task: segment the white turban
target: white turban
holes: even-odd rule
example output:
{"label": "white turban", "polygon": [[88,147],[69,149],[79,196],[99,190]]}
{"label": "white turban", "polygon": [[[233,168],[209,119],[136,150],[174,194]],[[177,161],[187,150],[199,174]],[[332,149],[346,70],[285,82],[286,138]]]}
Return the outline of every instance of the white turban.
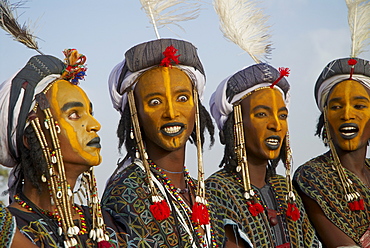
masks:
{"label": "white turban", "polygon": [[[24,90],[22,89],[15,106],[15,108],[11,110],[14,112],[13,119],[13,124],[11,132],[11,144],[8,143],[8,122],[9,104],[10,92],[13,78],[18,74],[18,72],[7,80],[3,82],[0,86],[0,124],[1,122],[0,131],[0,164],[1,164],[7,167],[14,167],[17,163],[16,159],[10,153],[9,147],[11,146],[15,148],[16,156],[19,157],[16,140],[17,135],[17,126],[19,114],[23,100]],[[49,84],[61,76],[57,74],[53,74],[47,76],[40,81],[35,88],[34,96],[39,93],[43,91]],[[35,101],[33,100],[29,110],[30,112],[35,105]],[[29,126],[27,124],[25,127]]]}
{"label": "white turban", "polygon": [[[338,83],[347,80],[349,80],[350,76],[350,74],[339,74],[329,78],[322,82],[318,90],[317,94],[318,96],[317,103],[320,110],[323,111],[325,105],[327,100],[328,95],[332,87],[336,85]],[[367,76],[362,75],[358,74],[354,74],[353,76],[352,74],[352,80],[354,80],[360,83],[365,87],[369,89],[370,89],[370,78]]]}

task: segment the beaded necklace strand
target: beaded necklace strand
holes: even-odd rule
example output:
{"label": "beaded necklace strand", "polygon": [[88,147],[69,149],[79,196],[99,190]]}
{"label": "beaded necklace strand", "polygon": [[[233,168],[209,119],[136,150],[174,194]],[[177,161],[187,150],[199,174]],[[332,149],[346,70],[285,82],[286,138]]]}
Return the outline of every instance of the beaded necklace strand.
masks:
{"label": "beaded necklace strand", "polygon": [[[81,224],[81,228],[78,234],[79,235],[83,235],[87,233],[87,226],[85,217],[83,211],[78,207],[74,205],[73,207],[77,214],[78,213],[79,215]],[[33,213],[37,213],[33,208],[28,205],[26,201],[22,200],[19,195],[20,194],[15,194],[14,197],[15,201],[23,208]],[[42,214],[58,221],[58,226],[60,226],[60,218],[55,209],[56,214],[50,211],[39,208],[38,207],[39,210]]]}
{"label": "beaded necklace strand", "polygon": [[[178,202],[186,211],[189,217],[192,213],[191,207],[186,204],[180,195],[180,192],[178,192],[178,188],[175,187],[162,169],[158,166],[151,160],[148,160],[150,167],[155,169],[155,170],[159,172],[160,173],[155,173],[155,177],[156,176],[158,180],[162,181],[165,187],[174,197]],[[207,247],[207,243],[199,229],[202,228],[198,225],[192,221],[191,222],[192,226],[195,231],[198,238],[203,247]],[[190,174],[186,167],[184,167],[184,174],[186,183],[190,186],[191,189],[195,189],[195,185],[190,176]],[[211,228],[212,241],[213,247],[218,247],[215,241],[214,236],[212,229]]]}

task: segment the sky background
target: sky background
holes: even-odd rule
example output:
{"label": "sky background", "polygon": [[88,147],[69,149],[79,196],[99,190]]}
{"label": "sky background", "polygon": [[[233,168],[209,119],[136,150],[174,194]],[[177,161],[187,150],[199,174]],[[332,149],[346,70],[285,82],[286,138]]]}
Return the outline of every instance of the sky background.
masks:
{"label": "sky background", "polygon": [[[75,48],[87,56],[88,76],[80,85],[87,93],[94,106],[94,115],[103,126],[99,133],[101,138],[103,162],[95,169],[100,195],[107,179],[115,169],[117,160],[125,154],[124,149],[120,155],[117,148],[118,142],[116,131],[120,115],[112,107],[108,91],[107,80],[112,68],[123,59],[124,52],[133,46],[156,38],[154,31],[141,7],[139,0],[107,0],[103,1],[89,0],[74,1],[70,0],[29,0],[18,12],[20,23],[30,21],[42,52],[63,59],[62,51],[66,48]],[[349,56],[351,44],[347,18],[347,8],[344,0],[266,0],[259,5],[270,18],[273,47],[270,64],[275,67],[290,67],[291,75],[287,78],[291,86],[291,102],[289,112],[289,126],[294,159],[293,170],[306,161],[326,151],[320,139],[314,135],[319,112],[314,101],[313,90],[317,78],[326,64],[334,59]],[[254,64],[253,60],[235,44],[225,39],[220,31],[218,17],[213,8],[212,0],[203,1],[199,17],[194,20],[178,23],[184,28],[185,32],[175,26],[170,26],[175,32],[165,28],[159,30],[161,38],[174,38],[188,40],[198,48],[199,56],[205,68],[207,81],[203,102],[204,106],[209,110],[209,99],[219,83],[225,78],[246,66]],[[2,30],[0,30],[0,82],[4,81],[24,66],[30,57],[38,53],[15,41]],[[204,155],[204,162],[206,177],[217,170],[223,153],[223,147],[219,142],[217,129],[215,146],[210,150],[205,144]],[[196,177],[196,151],[193,145],[188,143],[186,165],[193,177]],[[364,52],[360,57],[370,60],[370,52]],[[277,172],[285,174],[281,164]]]}

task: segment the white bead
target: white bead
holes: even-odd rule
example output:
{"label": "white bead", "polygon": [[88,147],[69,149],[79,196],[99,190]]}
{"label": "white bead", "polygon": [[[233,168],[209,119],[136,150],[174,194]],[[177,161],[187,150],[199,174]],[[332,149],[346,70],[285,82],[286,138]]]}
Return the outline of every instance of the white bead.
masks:
{"label": "white bead", "polygon": [[75,226],[73,227],[74,231],[74,235],[78,235],[78,234],[80,230],[78,226]]}
{"label": "white bead", "polygon": [[237,166],[236,169],[237,172],[240,172],[241,170],[241,166]]}
{"label": "white bead", "polygon": [[45,183],[47,180],[44,174],[41,176],[42,183],[43,181]]}
{"label": "white bead", "polygon": [[93,240],[95,241],[96,239],[96,231],[95,230],[91,230],[90,233],[89,237]]}
{"label": "white bead", "polygon": [[72,237],[74,234],[74,229],[71,227],[69,227],[67,233],[68,237]]}
{"label": "white bead", "polygon": [[247,191],[246,193],[245,191],[244,196],[246,199],[250,199],[250,195]]}
{"label": "white bead", "polygon": [[60,191],[58,191],[56,195],[59,200],[62,196],[62,192]]}

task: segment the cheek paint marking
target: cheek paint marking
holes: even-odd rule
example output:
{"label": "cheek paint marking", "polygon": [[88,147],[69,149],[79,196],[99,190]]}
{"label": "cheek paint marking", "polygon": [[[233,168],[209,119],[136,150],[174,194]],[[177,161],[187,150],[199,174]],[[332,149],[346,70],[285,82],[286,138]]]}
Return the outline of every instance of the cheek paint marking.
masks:
{"label": "cheek paint marking", "polygon": [[177,147],[179,142],[178,143],[178,138],[174,138],[173,141],[174,148],[175,147]]}
{"label": "cheek paint marking", "polygon": [[[52,90],[51,105],[54,109],[56,113],[56,116],[59,122],[61,127],[65,130],[65,133],[70,143],[72,148],[79,156],[83,158],[87,161],[91,163],[96,162],[96,160],[100,161],[101,159],[102,158],[97,158],[89,153],[83,150],[77,138],[77,132],[70,123],[69,123],[60,115],[62,114],[60,108],[59,103],[57,98],[58,94],[58,85],[52,87]],[[97,153],[98,157],[100,157],[99,150],[101,149],[97,149]],[[83,97],[85,101],[84,100],[85,104],[87,102],[85,97]],[[81,92],[83,90],[79,89],[77,89]]]}

